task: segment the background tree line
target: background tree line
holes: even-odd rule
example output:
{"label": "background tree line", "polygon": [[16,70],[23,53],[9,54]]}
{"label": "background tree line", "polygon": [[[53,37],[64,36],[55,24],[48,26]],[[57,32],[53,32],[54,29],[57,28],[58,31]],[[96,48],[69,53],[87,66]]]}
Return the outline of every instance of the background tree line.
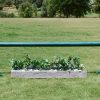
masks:
{"label": "background tree line", "polygon": [[3,7],[7,6],[11,7],[9,6],[15,5],[17,10],[18,10],[19,16],[24,17],[34,17],[32,16],[36,17],[38,16],[41,17],[56,17],[54,16],[63,17],[76,17],[76,18],[80,17],[84,17],[84,15],[88,14],[86,13],[94,12],[100,14],[100,0],[0,0],[0,9],[2,12]]}

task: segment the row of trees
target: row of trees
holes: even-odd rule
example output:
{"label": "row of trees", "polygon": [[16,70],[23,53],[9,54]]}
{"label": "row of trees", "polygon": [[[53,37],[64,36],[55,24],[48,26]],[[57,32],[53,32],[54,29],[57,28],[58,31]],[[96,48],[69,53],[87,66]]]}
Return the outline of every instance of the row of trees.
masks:
{"label": "row of trees", "polygon": [[43,0],[0,0],[0,6],[2,6],[2,7],[6,5],[7,6],[11,6],[13,3],[15,5],[17,9],[18,9],[21,4],[25,2],[27,2],[32,3],[30,4],[36,3],[37,7],[41,7],[42,5]]}
{"label": "row of trees", "polygon": [[55,16],[57,13],[61,16],[62,15],[66,16],[67,17],[73,16],[78,17],[84,16],[88,11],[89,13],[91,9],[90,8],[90,0],[49,0],[47,1],[48,0],[44,1],[47,3],[44,3],[44,7],[45,5],[47,9],[48,7],[48,16],[51,17]]}
{"label": "row of trees", "polygon": [[91,0],[0,0],[0,6],[3,7],[5,5],[12,6],[10,5],[14,4],[18,10],[20,16],[23,17],[31,17],[33,16],[33,12],[36,17],[38,12],[39,14],[40,12],[40,16],[43,17],[53,17],[57,16],[62,17],[74,17],[72,16],[79,18],[77,17],[82,17],[88,13],[92,11],[97,13],[100,14],[100,0],[93,0],[95,1]]}

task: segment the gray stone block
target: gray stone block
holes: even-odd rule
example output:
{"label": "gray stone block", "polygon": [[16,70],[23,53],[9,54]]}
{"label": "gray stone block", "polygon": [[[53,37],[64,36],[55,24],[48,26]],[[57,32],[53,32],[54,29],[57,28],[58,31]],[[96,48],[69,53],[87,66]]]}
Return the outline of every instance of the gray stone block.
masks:
{"label": "gray stone block", "polygon": [[87,71],[30,71],[26,70],[28,71],[16,70],[12,70],[11,73],[11,77],[25,78],[85,78],[87,75]]}

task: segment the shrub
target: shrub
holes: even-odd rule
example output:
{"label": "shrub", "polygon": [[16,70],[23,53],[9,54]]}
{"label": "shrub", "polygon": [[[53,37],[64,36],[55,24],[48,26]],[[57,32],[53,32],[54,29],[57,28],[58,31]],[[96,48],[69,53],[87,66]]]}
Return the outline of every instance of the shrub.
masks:
{"label": "shrub", "polygon": [[51,65],[49,61],[47,60],[49,59],[44,59],[40,60],[40,65],[39,63],[40,69],[46,70],[50,70],[50,65]]}
{"label": "shrub", "polygon": [[68,69],[74,70],[72,69],[80,69],[80,58],[77,57],[73,57],[69,56],[68,61]]}
{"label": "shrub", "polygon": [[6,18],[7,17],[7,13],[4,12],[0,12],[0,18]]}
{"label": "shrub", "polygon": [[0,18],[14,18],[15,17],[14,13],[12,13],[0,12]]}
{"label": "shrub", "polygon": [[35,59],[32,61],[33,69],[37,69],[40,70],[41,69],[40,65],[40,61]]}
{"label": "shrub", "polygon": [[37,15],[37,6],[34,2],[33,5],[33,11],[35,15],[36,17]]}
{"label": "shrub", "polygon": [[3,6],[4,5],[0,4],[0,10],[3,10]]}
{"label": "shrub", "polygon": [[5,0],[4,5],[6,5],[10,7],[13,3],[13,1],[11,0]]}
{"label": "shrub", "polygon": [[35,0],[36,3],[38,8],[40,8],[42,5],[43,0]]}
{"label": "shrub", "polygon": [[27,69],[31,69],[46,70],[51,70],[49,69],[58,70],[64,70],[64,71],[68,70],[72,70],[76,69],[79,70],[83,70],[83,66],[84,68],[83,64],[80,64],[80,58],[76,57],[73,57],[69,56],[68,59],[63,58],[59,57],[55,57],[51,62],[47,59],[42,59],[38,60],[36,59],[32,60],[27,54],[25,58],[22,62],[22,60],[13,60],[12,63],[12,68],[15,70],[24,69],[22,68]]}
{"label": "shrub", "polygon": [[19,7],[23,2],[23,0],[13,0],[14,2],[15,7],[16,5],[16,9],[20,8]]}
{"label": "shrub", "polygon": [[8,13],[8,16],[6,17],[10,18],[14,18],[15,17],[14,13]]}
{"label": "shrub", "polygon": [[24,68],[28,69],[29,68],[31,64],[31,60],[29,56],[27,55],[26,54],[25,60],[23,62]]}
{"label": "shrub", "polygon": [[48,13],[49,18],[50,17],[54,17],[56,14],[56,10],[53,4],[49,4],[48,7],[47,11]]}
{"label": "shrub", "polygon": [[18,60],[13,60],[11,61],[12,67],[14,70],[18,70],[23,69],[23,65],[24,65],[22,61]]}
{"label": "shrub", "polygon": [[68,70],[68,67],[67,60],[63,58],[59,57],[55,57],[52,62],[51,64],[52,68],[52,69],[56,70],[54,69],[61,70]]}
{"label": "shrub", "polygon": [[41,17],[47,17],[47,9],[45,3],[41,8]]}
{"label": "shrub", "polygon": [[100,15],[100,0],[95,0],[95,12]]}
{"label": "shrub", "polygon": [[19,11],[19,16],[22,17],[27,18],[31,18],[33,15],[33,9],[32,4],[28,2],[25,2],[21,4],[18,11]]}
{"label": "shrub", "polygon": [[0,10],[3,10],[3,8],[5,0],[0,0]]}

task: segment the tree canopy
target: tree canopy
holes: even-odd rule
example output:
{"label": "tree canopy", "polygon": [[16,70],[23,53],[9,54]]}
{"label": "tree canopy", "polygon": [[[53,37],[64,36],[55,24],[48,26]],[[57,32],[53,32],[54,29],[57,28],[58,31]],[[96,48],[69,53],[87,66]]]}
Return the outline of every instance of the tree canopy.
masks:
{"label": "tree canopy", "polygon": [[33,4],[33,11],[35,14],[36,17],[38,14],[37,12],[39,11],[40,12],[41,10],[41,17],[52,17],[56,16],[63,17],[75,17],[77,18],[82,17],[93,10],[90,9],[94,7],[92,5],[91,7],[91,2],[94,2],[95,1],[94,5],[95,3],[95,5],[94,9],[96,13],[100,14],[100,0],[94,0],[94,1],[92,0],[0,0],[0,10],[2,10],[3,6],[6,5],[10,6],[11,5],[15,5],[17,9],[21,9],[19,8],[23,3],[27,2],[31,4],[32,6]]}
{"label": "tree canopy", "polygon": [[95,12],[99,14],[100,14],[100,0],[96,0],[95,3]]}

